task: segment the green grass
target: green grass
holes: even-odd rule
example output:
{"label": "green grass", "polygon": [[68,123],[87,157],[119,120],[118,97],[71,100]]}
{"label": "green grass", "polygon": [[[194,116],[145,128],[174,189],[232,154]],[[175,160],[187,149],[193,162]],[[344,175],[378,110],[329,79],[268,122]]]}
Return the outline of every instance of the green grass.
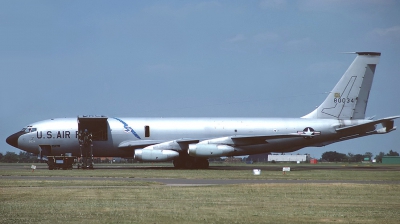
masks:
{"label": "green grass", "polygon": [[[165,169],[158,169],[130,168],[133,166],[128,166],[128,168],[118,169],[105,169],[83,170],[74,169],[72,170],[46,170],[47,164],[38,164],[38,169],[32,172],[29,164],[24,164],[7,166],[7,164],[0,164],[0,176],[62,176],[85,177],[112,177],[135,178],[174,178],[197,179],[280,179],[303,180],[338,180],[377,181],[400,181],[400,169],[386,170],[379,170],[349,169],[340,169],[336,170],[328,169],[308,169],[309,165],[293,164],[291,166],[294,170],[284,175],[281,170],[284,165],[261,165],[241,166],[241,169],[225,169],[224,166],[219,166],[217,170],[215,166],[207,170],[176,170],[171,168]],[[251,171],[255,168],[261,168],[261,176],[254,176]],[[369,165],[358,165],[351,165],[356,168],[364,167],[365,168],[372,168],[375,166]],[[350,166],[347,164],[341,164],[337,167]],[[296,171],[297,169],[306,167]]]}
{"label": "green grass", "polygon": [[163,186],[103,188],[99,187],[55,187],[1,187],[0,196],[0,223],[147,223],[343,223],[398,223],[400,216],[398,212],[400,205],[400,185],[328,184],[254,184],[252,185],[232,185],[197,187],[167,187]]}
{"label": "green grass", "polygon": [[[260,176],[252,176],[253,165],[240,170],[184,170],[162,169],[128,169],[56,170],[50,171],[39,165],[39,169],[31,173],[30,164],[8,165],[0,164],[0,176],[61,176],[104,177],[104,180],[84,180],[58,180],[17,179],[0,178],[0,223],[397,223],[400,219],[400,185],[392,183],[372,184],[319,184],[315,183],[299,184],[252,184],[173,187],[154,182],[138,180],[131,177],[142,177],[230,179],[293,179],[316,180],[391,180],[398,181],[400,177],[398,168],[389,171],[341,170],[312,169],[290,172],[286,175],[269,167],[261,166],[262,171]],[[115,176],[124,179],[109,179]]]}
{"label": "green grass", "polygon": [[136,186],[152,186],[161,185],[161,183],[149,181],[124,181],[102,180],[70,180],[66,181],[62,180],[58,181],[56,180],[21,180],[17,179],[15,180],[3,179],[0,183],[0,187],[108,187],[127,186],[131,187]]}

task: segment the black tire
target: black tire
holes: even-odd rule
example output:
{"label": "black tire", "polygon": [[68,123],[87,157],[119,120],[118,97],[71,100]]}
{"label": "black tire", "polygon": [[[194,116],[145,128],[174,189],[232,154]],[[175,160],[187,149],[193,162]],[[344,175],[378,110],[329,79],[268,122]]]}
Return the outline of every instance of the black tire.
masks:
{"label": "black tire", "polygon": [[197,167],[200,169],[208,169],[209,167],[209,161],[206,159],[198,159],[197,162]]}
{"label": "black tire", "polygon": [[194,160],[190,158],[186,158],[185,162],[184,163],[185,168],[184,166],[184,168],[188,169],[192,169],[195,168],[195,162]]}
{"label": "black tire", "polygon": [[176,169],[180,169],[184,168],[184,163],[182,159],[181,158],[177,158],[173,160],[173,164]]}

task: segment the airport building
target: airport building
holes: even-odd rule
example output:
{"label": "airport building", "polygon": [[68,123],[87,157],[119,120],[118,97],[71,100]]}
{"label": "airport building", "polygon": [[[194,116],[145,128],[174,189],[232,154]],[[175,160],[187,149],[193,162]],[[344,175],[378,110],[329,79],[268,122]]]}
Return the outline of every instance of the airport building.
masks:
{"label": "airport building", "polygon": [[400,156],[383,156],[382,159],[382,164],[400,164]]}
{"label": "airport building", "polygon": [[282,154],[278,154],[272,155],[268,153],[266,153],[262,154],[250,155],[251,156],[247,157],[246,161],[259,162],[298,162],[296,161],[305,162],[309,162],[310,160],[311,159],[309,154],[301,155]]}
{"label": "airport building", "polygon": [[295,162],[299,161],[302,162],[306,162],[310,160],[310,155],[306,154],[307,155],[268,155],[268,162],[273,162],[271,161],[280,162]]}

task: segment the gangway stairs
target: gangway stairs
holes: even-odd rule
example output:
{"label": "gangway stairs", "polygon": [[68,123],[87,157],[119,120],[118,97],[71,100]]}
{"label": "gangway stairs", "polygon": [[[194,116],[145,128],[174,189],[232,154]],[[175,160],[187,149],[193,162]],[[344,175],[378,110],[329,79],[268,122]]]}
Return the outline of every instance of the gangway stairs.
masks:
{"label": "gangway stairs", "polygon": [[78,164],[78,170],[81,166],[82,169],[93,169],[93,146],[92,133],[87,130],[89,129],[84,129],[83,131],[81,130],[78,131],[78,138],[80,146],[81,162],[82,163]]}

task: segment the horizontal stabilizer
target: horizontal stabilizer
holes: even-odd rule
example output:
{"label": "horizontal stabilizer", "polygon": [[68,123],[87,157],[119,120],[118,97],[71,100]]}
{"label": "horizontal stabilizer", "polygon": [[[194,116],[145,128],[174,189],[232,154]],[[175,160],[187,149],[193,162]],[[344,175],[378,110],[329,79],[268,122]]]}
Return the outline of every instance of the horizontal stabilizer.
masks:
{"label": "horizontal stabilizer", "polygon": [[400,118],[400,116],[391,116],[393,117],[389,117],[366,123],[358,125],[350,126],[336,129],[336,130],[338,133],[345,132],[354,132],[352,133],[362,132],[371,128],[375,129],[374,125],[380,124],[384,127],[385,131],[382,130],[384,129],[379,129],[379,133],[386,133],[391,131],[395,129],[394,124],[394,119]]}

